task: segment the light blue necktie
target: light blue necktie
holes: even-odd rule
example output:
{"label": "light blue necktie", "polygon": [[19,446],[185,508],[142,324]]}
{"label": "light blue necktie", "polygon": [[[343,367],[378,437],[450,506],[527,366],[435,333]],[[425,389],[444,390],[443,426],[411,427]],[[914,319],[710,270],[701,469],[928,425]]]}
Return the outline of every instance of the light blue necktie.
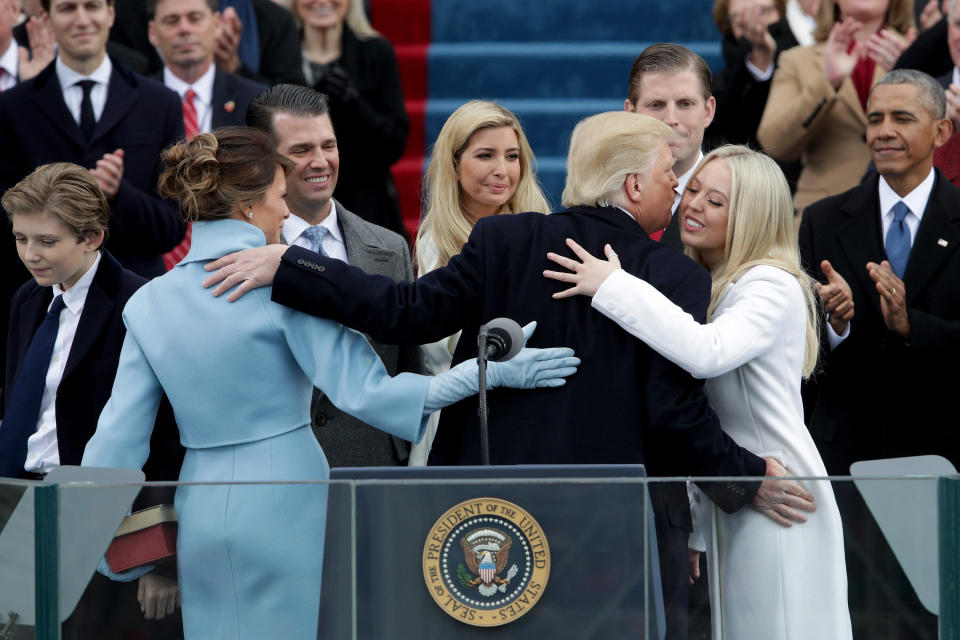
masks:
{"label": "light blue necktie", "polygon": [[329,233],[329,229],[321,225],[314,225],[316,226],[311,226],[304,230],[301,235],[309,241],[311,250],[324,256],[329,256],[323,248],[322,242],[325,236]]}
{"label": "light blue necktie", "polygon": [[910,210],[902,200],[893,206],[894,219],[887,232],[885,240],[885,251],[892,270],[898,277],[902,278],[909,256],[911,248],[911,237],[910,230],[904,220]]}

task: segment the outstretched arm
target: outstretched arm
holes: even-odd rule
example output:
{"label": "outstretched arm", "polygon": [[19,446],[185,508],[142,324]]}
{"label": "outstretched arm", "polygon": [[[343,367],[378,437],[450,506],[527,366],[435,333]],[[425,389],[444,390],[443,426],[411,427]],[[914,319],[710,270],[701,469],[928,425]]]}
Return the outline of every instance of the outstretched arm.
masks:
{"label": "outstretched arm", "polygon": [[608,246],[609,262],[595,259],[572,240],[567,243],[584,262],[549,254],[550,259],[574,272],[570,273],[544,272],[549,277],[575,283],[575,287],[555,295],[560,297],[572,292],[588,295],[594,291],[592,306],[665,357],[699,379],[715,377],[735,369],[768,350],[778,338],[780,322],[787,309],[792,287],[799,295],[799,286],[793,278],[777,270],[768,277],[749,274],[744,276],[727,307],[708,324],[702,324],[648,283],[620,269],[616,256]]}
{"label": "outstretched arm", "polygon": [[132,332],[128,330],[122,348],[118,367],[111,395],[100,416],[96,431],[86,445],[82,459],[82,466],[141,469],[149,456],[150,441],[163,391],[161,386]]}
{"label": "outstretched arm", "polygon": [[482,221],[475,226],[469,241],[447,266],[435,270],[413,282],[397,282],[387,277],[368,274],[355,267],[296,246],[270,245],[231,254],[209,264],[205,268],[215,272],[203,282],[205,287],[215,286],[213,296],[232,290],[227,299],[232,301],[252,289],[273,284],[272,301],[311,315],[332,319],[367,334],[377,341],[388,344],[424,344],[451,335],[468,323],[478,321],[484,288]]}

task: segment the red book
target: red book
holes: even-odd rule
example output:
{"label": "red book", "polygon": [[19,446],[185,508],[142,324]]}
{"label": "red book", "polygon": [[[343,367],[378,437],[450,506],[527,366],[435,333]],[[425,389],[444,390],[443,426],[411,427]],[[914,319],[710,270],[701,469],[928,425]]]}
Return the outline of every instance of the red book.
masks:
{"label": "red book", "polygon": [[148,564],[156,564],[174,557],[176,553],[176,542],[178,525],[175,511],[173,505],[159,505],[133,513],[125,518],[106,553],[107,561],[111,571],[120,572]]}

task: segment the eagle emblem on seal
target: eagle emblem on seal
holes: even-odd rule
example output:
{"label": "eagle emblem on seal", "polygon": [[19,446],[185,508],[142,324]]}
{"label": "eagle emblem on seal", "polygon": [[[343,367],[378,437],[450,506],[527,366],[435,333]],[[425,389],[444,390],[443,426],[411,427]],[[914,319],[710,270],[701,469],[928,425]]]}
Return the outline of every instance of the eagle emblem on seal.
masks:
{"label": "eagle emblem on seal", "polygon": [[512,565],[505,578],[500,577],[507,567],[512,539],[502,531],[491,528],[479,528],[460,538],[460,543],[464,553],[466,567],[459,565],[458,578],[463,586],[469,588],[475,587],[482,596],[493,596],[497,591],[505,592],[507,586],[518,571],[517,564]]}

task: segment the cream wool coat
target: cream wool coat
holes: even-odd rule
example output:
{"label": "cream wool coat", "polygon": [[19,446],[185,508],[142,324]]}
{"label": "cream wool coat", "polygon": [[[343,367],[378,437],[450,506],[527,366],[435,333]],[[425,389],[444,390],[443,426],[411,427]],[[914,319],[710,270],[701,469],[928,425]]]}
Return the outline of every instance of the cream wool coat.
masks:
{"label": "cream wool coat", "polygon": [[[851,78],[845,78],[837,90],[827,81],[824,69],[825,42],[805,47],[796,47],[782,53],[773,77],[768,100],[757,133],[760,144],[769,155],[780,161],[801,161],[803,166],[794,197],[794,205],[801,210],[810,203],[843,192],[859,183],[870,162],[866,141],[866,116]],[[886,73],[878,64],[874,72],[873,85]]]}
{"label": "cream wool coat", "polygon": [[[779,458],[794,476],[826,476],[824,465],[804,424],[800,388],[805,341],[805,309],[803,293],[795,277],[778,268],[764,265],[752,268],[730,285],[717,305],[711,322],[702,326],[647,283],[619,269],[606,280],[593,298],[593,306],[664,356],[698,378],[706,378],[706,393],[725,431],[739,444],[757,455]],[[804,487],[813,494],[817,509],[806,522],[786,529],[751,508],[727,515],[702,498],[698,519],[706,531],[714,638],[782,640],[851,639],[841,520],[829,481],[803,480]]]}

